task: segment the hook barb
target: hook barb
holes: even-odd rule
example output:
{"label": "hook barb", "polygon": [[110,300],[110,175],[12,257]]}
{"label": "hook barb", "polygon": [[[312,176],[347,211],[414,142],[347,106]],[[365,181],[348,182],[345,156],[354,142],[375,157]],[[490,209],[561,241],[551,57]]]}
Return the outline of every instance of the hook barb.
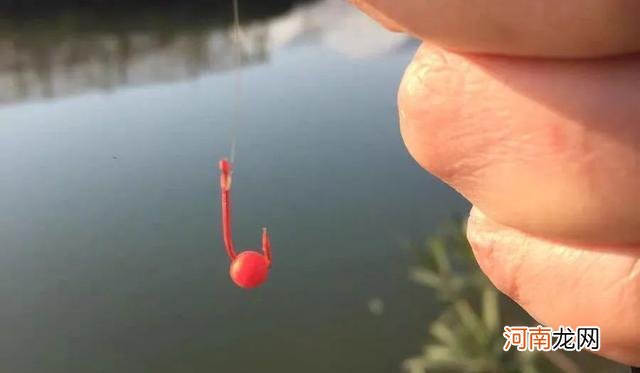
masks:
{"label": "hook barb", "polygon": [[266,258],[269,265],[270,267],[271,263],[271,247],[269,235],[266,227],[265,226],[262,230],[262,250]]}

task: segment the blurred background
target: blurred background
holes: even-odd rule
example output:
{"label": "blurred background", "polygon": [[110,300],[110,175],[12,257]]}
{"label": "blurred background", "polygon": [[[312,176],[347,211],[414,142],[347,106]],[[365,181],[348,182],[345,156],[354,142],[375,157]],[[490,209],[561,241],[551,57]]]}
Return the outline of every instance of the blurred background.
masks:
{"label": "blurred background", "polygon": [[[0,371],[12,373],[69,372],[336,372],[461,371],[504,371],[525,366],[530,371],[614,371],[621,368],[590,356],[563,359],[522,359],[500,353],[501,344],[490,324],[471,334],[482,337],[480,345],[462,343],[470,334],[453,332],[460,344],[444,348],[458,361],[456,353],[488,359],[488,364],[447,365],[447,356],[430,356],[428,346],[437,339],[443,318],[461,297],[442,290],[455,271],[472,309],[503,308],[512,320],[528,320],[521,310],[489,289],[471,258],[459,259],[449,268],[430,267],[434,245],[468,253],[458,219],[470,208],[466,201],[418,167],[405,151],[397,128],[395,94],[401,75],[418,43],[403,35],[387,32],[341,0],[240,2],[243,36],[240,66],[234,63],[231,1],[1,0],[0,5],[0,328]],[[258,247],[260,227],[269,226],[275,261],[267,285],[255,291],[243,291],[231,284],[220,232],[217,161],[230,149],[235,104],[241,108],[233,196],[236,245],[243,248]],[[234,96],[234,80],[241,71],[242,96]],[[441,233],[446,221],[453,221],[455,233]],[[438,284],[424,278],[444,276]]]}

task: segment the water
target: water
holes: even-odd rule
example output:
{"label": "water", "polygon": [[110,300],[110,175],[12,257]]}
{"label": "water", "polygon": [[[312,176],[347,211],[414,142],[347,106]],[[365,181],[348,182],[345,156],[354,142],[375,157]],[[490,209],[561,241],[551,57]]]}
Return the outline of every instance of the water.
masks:
{"label": "water", "polygon": [[[299,6],[290,11],[246,26],[250,41],[243,70],[243,124],[239,127],[234,190],[235,241],[238,247],[258,247],[261,227],[267,224],[273,239],[274,265],[267,285],[250,293],[234,287],[228,277],[228,264],[220,233],[217,160],[228,153],[233,113],[233,78],[230,29],[210,26],[173,34],[132,31],[126,33],[66,34],[53,43],[14,43],[17,64],[0,69],[0,195],[0,372],[387,372],[398,371],[403,359],[418,352],[427,334],[427,321],[438,312],[430,292],[409,282],[406,273],[412,255],[402,247],[407,241],[421,241],[449,217],[467,211],[467,203],[416,165],[405,151],[397,127],[395,93],[401,74],[418,44],[404,37],[387,33],[341,1],[328,0]],[[46,44],[46,64],[40,59]]]}

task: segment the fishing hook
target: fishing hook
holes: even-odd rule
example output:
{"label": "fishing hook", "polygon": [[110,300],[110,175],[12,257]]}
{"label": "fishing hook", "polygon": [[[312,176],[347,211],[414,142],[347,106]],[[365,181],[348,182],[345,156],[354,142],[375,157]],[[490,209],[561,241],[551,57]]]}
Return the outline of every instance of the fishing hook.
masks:
{"label": "fishing hook", "polygon": [[237,254],[233,243],[231,223],[231,199],[232,165],[226,158],[219,161],[221,196],[222,220],[222,232],[226,251],[231,261],[230,270],[230,275],[233,281],[239,286],[243,288],[253,288],[262,284],[267,278],[269,269],[272,261],[271,252],[271,246],[268,232],[266,228],[262,228],[262,254],[256,251],[249,250]]}

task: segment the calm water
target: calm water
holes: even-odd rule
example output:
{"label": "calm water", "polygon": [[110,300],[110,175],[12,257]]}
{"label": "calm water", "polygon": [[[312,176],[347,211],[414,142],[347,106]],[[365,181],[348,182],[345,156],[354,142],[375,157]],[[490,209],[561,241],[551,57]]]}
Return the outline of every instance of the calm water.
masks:
{"label": "calm water", "polygon": [[[2,53],[22,63],[1,68],[0,153],[0,372],[397,372],[403,359],[418,352],[427,334],[427,322],[437,311],[428,291],[409,282],[406,273],[412,256],[402,247],[408,240],[421,241],[451,215],[464,213],[469,207],[458,195],[421,170],[405,152],[397,127],[395,96],[398,81],[417,44],[401,36],[386,33],[340,1],[330,0],[301,6],[267,21],[256,21],[247,27],[242,108],[234,188],[235,239],[239,247],[256,247],[263,223],[270,227],[275,261],[268,284],[251,293],[234,288],[228,277],[228,265],[220,235],[217,160],[228,152],[234,100],[229,29],[210,27],[169,36],[149,32],[62,36],[53,43],[8,43],[5,36]],[[384,303],[384,313],[374,315],[367,304],[376,297]]]}

